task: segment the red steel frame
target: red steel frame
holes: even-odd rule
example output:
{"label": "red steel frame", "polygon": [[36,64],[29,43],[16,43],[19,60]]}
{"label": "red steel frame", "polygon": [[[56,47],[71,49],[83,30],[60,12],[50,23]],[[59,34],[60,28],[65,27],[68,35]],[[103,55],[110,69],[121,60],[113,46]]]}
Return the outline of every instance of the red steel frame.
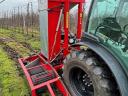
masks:
{"label": "red steel frame", "polygon": [[[57,66],[51,66],[50,61],[57,56],[55,55],[59,53],[62,49],[64,54],[63,58],[64,57],[69,53],[69,42],[68,38],[69,30],[69,14],[70,6],[73,2],[73,4],[78,4],[78,21],[77,32],[76,36],[78,40],[79,39],[81,38],[82,24],[83,6],[83,2],[84,4],[85,0],[48,0],[48,9],[53,8],[57,6],[63,5],[64,10],[63,15],[64,13],[64,32],[65,36],[64,41],[61,47],[61,35],[60,28],[61,30],[61,26],[60,24],[59,29],[56,37],[56,29],[57,23],[59,19],[59,14],[62,7],[60,9],[60,7],[53,9],[55,11],[52,11],[48,12],[48,45],[49,51],[48,51],[49,56],[48,58],[44,58],[43,54],[40,54],[36,55],[26,58],[21,58],[20,57],[19,62],[22,68],[30,86],[31,91],[32,95],[33,96],[37,96],[36,91],[36,90],[45,86],[47,86],[48,89],[51,95],[51,96],[55,96],[55,94],[53,90],[52,89],[51,84],[54,83],[63,95],[64,96],[69,96],[69,93],[65,87],[59,76],[57,72],[57,70],[62,69],[63,65],[64,64],[61,64]],[[49,68],[46,70],[50,71],[51,70],[56,74],[56,78],[50,80],[40,84],[36,85],[34,85],[30,75],[28,71],[32,68],[26,68],[26,67],[23,62],[27,61],[26,60],[30,62],[36,60],[34,59],[39,58],[40,60],[40,64],[39,66],[45,67]],[[37,66],[35,67],[31,67],[34,68],[39,67]],[[44,63],[48,62],[47,63],[47,64]],[[55,42],[55,47],[54,45]]]}
{"label": "red steel frame", "polygon": [[[62,50],[64,50],[64,55],[66,56],[68,52],[68,45],[69,45],[68,43],[69,39],[68,41],[69,27],[69,15],[70,5],[73,4],[78,4],[78,20],[77,29],[77,33],[76,35],[77,39],[80,39],[82,31],[82,23],[83,7],[83,3],[86,1],[84,0],[48,0],[48,4],[49,4],[48,8],[53,8],[57,6],[59,6],[63,4],[64,6],[64,30],[65,36],[63,46],[61,46],[61,24],[58,31],[59,32],[56,32],[56,27],[58,23],[59,17],[60,12],[61,8],[57,8],[53,10],[55,10],[55,12],[53,11],[48,12],[48,46],[49,50],[48,48],[49,52],[48,50],[49,54],[49,61],[56,57],[56,53],[57,54]],[[56,34],[57,33],[57,36],[55,36]],[[55,42],[55,47],[54,45]]]}
{"label": "red steel frame", "polygon": [[[23,62],[27,60],[28,61],[32,61],[36,59],[37,58],[38,58],[42,59],[40,58],[40,54],[38,57],[38,55],[34,56],[27,58],[21,58],[20,57],[19,62],[24,72],[29,84],[31,90],[32,96],[37,96],[36,91],[38,89],[43,87],[47,87],[49,91],[49,94],[50,92],[51,96],[55,96],[55,94],[53,90],[52,89],[51,84],[54,83],[62,94],[64,95],[62,96],[69,96],[69,94],[63,83],[60,79],[60,78],[57,73],[55,69],[56,68],[54,68],[49,64],[43,64],[43,60],[41,60],[41,62],[41,64],[39,66],[33,67],[31,69],[33,68],[33,69],[38,67],[41,66],[47,68],[48,71],[53,70],[55,72],[56,76],[57,77],[46,82],[36,85],[34,85],[30,75],[28,71],[29,70],[30,70],[28,67],[27,69],[23,63]],[[60,67],[62,66],[57,66]],[[57,67],[56,69],[58,69]]]}

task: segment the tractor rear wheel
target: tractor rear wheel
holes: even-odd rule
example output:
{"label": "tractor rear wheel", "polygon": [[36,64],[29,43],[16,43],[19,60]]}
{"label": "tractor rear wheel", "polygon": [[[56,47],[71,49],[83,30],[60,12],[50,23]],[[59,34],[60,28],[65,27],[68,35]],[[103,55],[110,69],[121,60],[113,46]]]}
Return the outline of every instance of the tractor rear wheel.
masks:
{"label": "tractor rear wheel", "polygon": [[105,64],[105,62],[99,58],[97,58],[98,56],[91,51],[89,50],[85,51],[78,51],[80,52],[75,51],[68,55],[66,59],[64,61],[65,65],[64,66],[64,71],[63,75],[64,81],[68,89],[72,96],[120,96],[117,84],[113,76],[113,75],[109,69]]}

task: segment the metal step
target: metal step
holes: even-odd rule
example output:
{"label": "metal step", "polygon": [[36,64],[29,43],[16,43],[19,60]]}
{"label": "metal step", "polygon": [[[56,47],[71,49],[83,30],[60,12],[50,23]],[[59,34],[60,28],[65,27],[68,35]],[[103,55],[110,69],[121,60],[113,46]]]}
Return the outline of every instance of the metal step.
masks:
{"label": "metal step", "polygon": [[43,72],[36,74],[32,76],[31,77],[34,85],[36,85],[46,82],[55,78],[56,76],[54,72],[52,71],[50,72]]}

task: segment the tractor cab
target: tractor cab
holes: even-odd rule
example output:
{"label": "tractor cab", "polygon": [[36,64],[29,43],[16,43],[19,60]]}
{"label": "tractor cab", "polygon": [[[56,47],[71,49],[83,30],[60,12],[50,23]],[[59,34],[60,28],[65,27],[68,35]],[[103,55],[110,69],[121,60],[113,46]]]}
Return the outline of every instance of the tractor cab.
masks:
{"label": "tractor cab", "polygon": [[99,45],[100,44],[101,44],[115,56],[116,56],[118,60],[121,60],[122,64],[126,70],[128,67],[128,63],[127,65],[128,59],[128,9],[128,0],[91,0],[92,5],[90,6],[93,6],[89,13],[88,14],[88,24],[86,24],[86,26],[85,31],[97,38],[98,38]]}

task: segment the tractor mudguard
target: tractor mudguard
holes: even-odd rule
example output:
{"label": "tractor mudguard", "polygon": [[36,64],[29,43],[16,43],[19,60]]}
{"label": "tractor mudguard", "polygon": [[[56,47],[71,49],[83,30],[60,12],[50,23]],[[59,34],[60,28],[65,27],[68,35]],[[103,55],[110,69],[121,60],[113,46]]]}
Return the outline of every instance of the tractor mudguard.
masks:
{"label": "tractor mudguard", "polygon": [[92,35],[92,37],[90,34],[86,33],[83,34],[86,34],[82,37],[81,42],[77,43],[71,46],[86,46],[90,49],[92,50],[102,58],[110,69],[114,75],[118,85],[121,93],[122,95],[123,96],[128,96],[128,76],[127,74],[119,62],[113,54],[112,56],[112,53],[107,50],[99,41],[99,39]]}

